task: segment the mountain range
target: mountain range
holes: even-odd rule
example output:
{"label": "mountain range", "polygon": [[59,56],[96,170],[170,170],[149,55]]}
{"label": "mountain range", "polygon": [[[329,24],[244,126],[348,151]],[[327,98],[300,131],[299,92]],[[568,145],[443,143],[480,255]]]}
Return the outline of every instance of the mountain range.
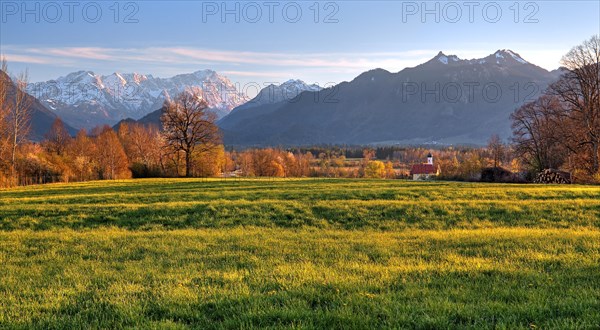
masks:
{"label": "mountain range", "polygon": [[[258,107],[267,107],[270,105],[286,101],[293,101],[297,96],[303,92],[308,91],[319,92],[322,88],[315,84],[310,85],[300,80],[289,80],[279,85],[271,84],[261,90],[256,97],[232,110],[230,114],[234,112],[239,113],[235,118],[245,118],[246,113],[247,114],[253,115],[253,112],[248,112],[247,109]],[[120,124],[125,122],[130,123],[135,122],[147,125],[152,124],[158,127],[161,127],[160,117],[165,108],[161,108],[150,113],[138,120],[134,120],[130,118],[121,121],[113,127],[117,128]]]}
{"label": "mountain range", "polygon": [[127,118],[138,119],[162,107],[164,101],[187,89],[193,89],[200,92],[209,105],[211,110],[220,118],[226,115],[234,108],[247,102],[249,98],[238,91],[235,85],[227,78],[210,69],[187,74],[182,74],[169,78],[162,78],[134,73],[126,74],[116,73],[106,76],[98,75],[90,71],[82,71],[74,72],[54,80],[29,84],[27,88],[28,93],[35,96],[49,109],[58,115],[67,123],[75,127],[88,129],[103,124],[113,125],[119,121]]}
{"label": "mountain range", "polygon": [[216,122],[223,132],[225,144],[235,146],[280,146],[330,144],[484,144],[493,133],[507,139],[511,134],[509,115],[523,103],[533,100],[561,75],[561,70],[548,71],[527,61],[514,51],[504,49],[479,59],[461,59],[455,55],[447,55],[441,52],[425,63],[393,73],[382,69],[376,69],[362,73],[351,81],[326,88],[307,84],[299,80],[290,80],[280,85],[270,85],[263,89],[252,100],[239,91],[228,79],[209,69],[167,78],[158,78],[148,75],[114,73],[108,76],[100,76],[88,71],[80,71],[47,82],[30,84],[27,91],[40,98],[40,102],[72,126],[79,128],[90,128],[100,124],[112,124],[124,122],[135,122],[160,125],[163,101],[186,89],[194,89],[200,92],[220,119]]}
{"label": "mountain range", "polygon": [[224,141],[227,145],[252,146],[336,144],[485,144],[491,134],[498,134],[503,138],[508,138],[511,134],[509,115],[525,102],[533,100],[561,75],[560,69],[550,72],[526,61],[518,54],[509,50],[499,50],[485,58],[465,60],[441,52],[423,64],[394,73],[381,69],[372,70],[361,74],[351,81],[318,91],[304,91],[296,99],[249,107],[242,105],[218,122],[224,134]]}

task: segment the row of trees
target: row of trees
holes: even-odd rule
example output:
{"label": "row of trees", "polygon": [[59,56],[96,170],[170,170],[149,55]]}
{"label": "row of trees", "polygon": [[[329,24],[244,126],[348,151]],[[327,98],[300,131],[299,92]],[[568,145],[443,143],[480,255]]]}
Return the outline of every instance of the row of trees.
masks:
{"label": "row of trees", "polygon": [[173,177],[186,175],[186,170],[189,176],[217,176],[223,171],[225,163],[225,155],[221,144],[207,150],[195,150],[188,159],[183,153],[170,148],[156,127],[147,127],[137,124],[121,126],[117,132],[107,126],[95,129],[88,135],[83,129],[73,138],[67,134],[63,123],[57,119],[48,135],[48,139],[40,143],[25,143],[18,148],[15,169],[16,176],[10,181],[7,171],[3,173],[5,177],[4,184],[15,184],[80,181],[109,179],[124,179],[134,177]]}
{"label": "row of trees", "polygon": [[[400,160],[408,155],[422,162],[429,150],[420,148],[409,148],[404,150],[405,155],[398,154],[398,158],[377,160],[373,149],[364,149],[362,159],[347,159],[343,156],[328,156],[325,152],[315,156],[310,152],[302,153],[298,151],[268,148],[226,152],[219,143],[211,147],[207,145],[194,148],[189,153],[179,148],[186,143],[171,144],[157,127],[123,123],[116,131],[107,126],[97,128],[88,133],[81,129],[74,138],[69,135],[62,121],[57,119],[43,142],[37,143],[25,143],[18,148],[16,166],[19,184],[33,183],[82,181],[104,179],[124,179],[134,177],[172,177],[183,176],[208,177],[221,175],[251,177],[289,177],[408,178],[411,163],[406,163]],[[484,167],[494,165],[494,156],[486,149],[460,149],[448,148],[435,151],[436,162],[442,169],[443,179],[462,180],[476,180]],[[510,164],[512,160],[504,156],[498,160],[498,166]]]}
{"label": "row of trees", "polygon": [[[300,176],[323,177],[352,178],[409,178],[411,164],[422,163],[431,150],[424,148],[403,148],[395,150],[392,156],[385,159],[378,159],[376,149],[366,148],[361,149],[361,155],[357,155],[352,147],[354,155],[361,158],[346,158],[343,152],[337,152],[338,148],[334,146],[330,152],[325,152],[324,147],[316,148],[320,153],[315,156],[309,151],[300,154],[297,148],[290,151],[275,149],[259,149],[228,153],[226,157],[231,157],[232,168],[240,169],[238,175],[247,176]],[[483,169],[490,167],[505,167],[515,172],[519,172],[522,164],[514,157],[510,145],[504,144],[496,137],[491,139],[489,148],[459,148],[449,147],[433,151],[436,166],[440,166],[442,174],[440,178],[450,180],[473,181],[479,180]],[[300,167],[301,171],[288,170]],[[274,172],[273,168],[282,168]],[[266,172],[259,170],[267,168]]]}
{"label": "row of trees", "polygon": [[180,94],[174,100],[165,102],[162,120],[163,130],[159,131],[157,127],[123,123],[116,131],[107,126],[94,128],[90,133],[82,130],[72,138],[60,119],[56,119],[42,142],[38,143],[27,142],[31,118],[30,105],[31,98],[25,92],[26,76],[18,80],[15,86],[5,73],[7,63],[3,60],[2,75],[0,82],[0,186],[7,186],[30,183],[43,183],[53,181],[79,181],[99,179],[116,179],[152,176],[214,176],[222,172],[225,162],[224,151],[218,129],[214,123],[214,115],[208,111],[207,103],[196,93],[189,91]]}
{"label": "row of trees", "polygon": [[563,57],[562,61],[564,73],[560,79],[549,87],[547,91],[535,101],[522,106],[512,116],[515,152],[531,171],[539,172],[545,169],[562,169],[571,173],[575,180],[588,182],[600,180],[600,36],[594,37],[575,47]]}

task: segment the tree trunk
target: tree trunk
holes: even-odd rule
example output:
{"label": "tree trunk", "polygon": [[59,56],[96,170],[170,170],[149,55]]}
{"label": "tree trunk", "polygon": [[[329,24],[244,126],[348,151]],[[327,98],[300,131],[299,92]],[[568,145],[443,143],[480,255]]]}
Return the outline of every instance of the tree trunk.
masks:
{"label": "tree trunk", "polygon": [[11,177],[16,180],[16,162],[17,140],[18,128],[16,124],[14,128],[14,133],[13,137],[11,155]]}
{"label": "tree trunk", "polygon": [[599,173],[600,166],[600,162],[599,157],[600,157],[599,152],[599,145],[598,141],[594,140],[592,143],[592,156],[593,160],[592,169],[594,175]]}
{"label": "tree trunk", "polygon": [[186,164],[186,172],[185,176],[187,177],[191,177],[191,152],[187,151],[186,152],[186,160],[185,158]]}

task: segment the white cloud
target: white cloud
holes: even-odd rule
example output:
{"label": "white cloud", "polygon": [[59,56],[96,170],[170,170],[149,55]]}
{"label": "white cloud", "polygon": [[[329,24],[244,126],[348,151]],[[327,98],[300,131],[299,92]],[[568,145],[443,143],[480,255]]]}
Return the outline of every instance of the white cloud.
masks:
{"label": "white cloud", "polygon": [[[183,47],[113,48],[99,47],[35,47],[8,45],[3,45],[3,52],[10,62],[15,62],[24,65],[34,65],[51,66],[68,70],[85,70],[114,72],[121,69],[127,72],[134,71],[147,74],[163,74],[168,76],[184,72],[190,72],[202,68],[215,69],[221,73],[241,82],[256,81],[282,81],[293,78],[297,78],[314,82],[338,82],[351,79],[365,71],[377,68],[382,68],[394,72],[423,63],[436,55],[439,49],[420,49],[392,52],[285,53],[281,52],[251,52]],[[564,50],[537,50],[523,49],[515,50],[528,61],[548,69],[556,69]],[[497,49],[473,49],[453,50],[443,50],[447,55],[454,54],[463,59],[482,58],[492,53]]]}
{"label": "white cloud", "polygon": [[123,63],[130,62],[135,62],[171,64],[227,64],[231,66],[254,65],[284,67],[310,67],[356,69],[370,68],[388,66],[404,67],[408,63],[412,63],[426,56],[430,57],[436,54],[432,50],[424,50],[397,52],[333,53],[288,53],[266,52],[247,52],[177,47],[169,48],[165,47],[135,48],[66,47],[57,48],[19,47],[8,45],[4,47],[4,52],[14,57],[24,59],[26,55],[33,63],[48,63],[57,59],[62,59],[61,63],[68,61],[72,63],[79,61],[85,64],[85,60]]}

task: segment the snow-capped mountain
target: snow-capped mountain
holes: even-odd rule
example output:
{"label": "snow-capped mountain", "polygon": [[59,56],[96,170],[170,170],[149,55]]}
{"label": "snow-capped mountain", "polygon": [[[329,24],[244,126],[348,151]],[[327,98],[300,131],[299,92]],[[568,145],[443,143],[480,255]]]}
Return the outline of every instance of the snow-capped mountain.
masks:
{"label": "snow-capped mountain", "polygon": [[493,55],[496,59],[496,64],[500,64],[501,60],[504,63],[512,58],[512,60],[516,61],[522,64],[527,64],[528,62],[526,61],[517,54],[510,50],[503,49],[505,50],[500,50],[493,54]]}
{"label": "snow-capped mountain", "polygon": [[304,99],[308,97],[314,98],[314,94],[324,89],[316,84],[310,85],[301,80],[289,80],[279,85],[272,84],[264,88],[258,93],[256,97],[244,104],[234,109],[226,116],[217,123],[222,129],[226,130],[230,127],[241,124],[246,120],[251,120],[257,117],[267,115],[271,112],[279,108],[280,105],[300,102]]}
{"label": "snow-capped mountain", "polygon": [[450,63],[453,63],[463,61],[455,55],[446,56],[444,53],[440,51],[437,56],[432,60],[435,61],[436,61],[446,65]]}
{"label": "snow-capped mountain", "polygon": [[317,92],[323,89],[319,85],[315,84],[310,85],[301,80],[291,79],[279,85],[271,84],[261,90],[253,99],[234,109],[230,112],[236,112],[241,109],[246,109],[262,105],[273,104],[286,101],[287,102],[295,102],[300,94],[304,92]]}
{"label": "snow-capped mountain", "polygon": [[434,58],[426,63],[430,63],[434,62],[449,65],[482,64],[493,64],[505,66],[507,65],[528,64],[532,64],[525,60],[518,54],[508,49],[502,49],[504,50],[499,50],[492,54],[484,58],[478,59],[473,59],[469,60],[461,59],[455,55],[447,55],[440,51]]}
{"label": "snow-capped mountain", "polygon": [[279,85],[271,84],[260,91],[257,96],[248,102],[248,106],[272,103],[277,103],[283,101],[291,101],[304,91],[318,91],[322,89],[321,87],[315,84],[309,85],[301,80],[289,80]]}
{"label": "snow-capped mountain", "polygon": [[[293,102],[297,102],[302,98],[298,96],[304,92],[319,92],[322,88],[315,84],[310,85],[300,80],[289,80],[279,85],[271,84],[264,88],[252,99],[230,111],[228,115],[223,118],[233,116],[237,119],[243,120],[251,111],[245,111],[245,109],[254,108],[264,112],[264,106],[274,105],[282,103]],[[160,119],[163,109],[161,108],[144,116],[138,120],[126,119],[121,122],[134,122],[144,124],[152,124],[160,127]],[[252,116],[256,116],[256,113],[252,113]],[[240,113],[242,116],[235,116]],[[114,127],[118,127],[120,122]]]}
{"label": "snow-capped mountain", "polygon": [[46,106],[73,126],[81,128],[89,128],[102,124],[114,124],[120,120],[127,118],[138,119],[162,107],[164,101],[187,89],[197,89],[220,119],[236,107],[248,101],[248,97],[237,90],[236,86],[226,77],[222,76],[211,70],[204,70],[188,74],[183,74],[168,78],[162,78],[134,73],[126,74],[116,73],[106,76],[98,75],[90,71],[78,71],[57,79],[44,82],[33,83],[28,86],[28,92],[36,97]]}

